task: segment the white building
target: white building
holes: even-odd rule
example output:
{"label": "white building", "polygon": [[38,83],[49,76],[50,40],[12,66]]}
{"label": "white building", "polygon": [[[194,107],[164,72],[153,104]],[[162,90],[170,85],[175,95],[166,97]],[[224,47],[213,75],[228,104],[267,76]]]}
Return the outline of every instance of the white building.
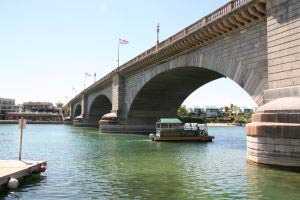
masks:
{"label": "white building", "polygon": [[216,117],[220,116],[220,112],[218,107],[214,106],[205,106],[204,108],[206,115],[206,117]]}

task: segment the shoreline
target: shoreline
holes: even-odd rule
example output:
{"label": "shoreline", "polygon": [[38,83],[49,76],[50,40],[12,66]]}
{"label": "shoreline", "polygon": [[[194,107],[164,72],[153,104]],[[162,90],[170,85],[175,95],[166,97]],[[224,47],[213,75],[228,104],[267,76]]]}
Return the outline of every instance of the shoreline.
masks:
{"label": "shoreline", "polygon": [[[30,124],[62,124],[65,122],[61,121],[28,121],[25,123]],[[20,122],[17,120],[0,120],[0,124],[17,124]]]}
{"label": "shoreline", "polygon": [[[236,123],[207,123],[207,126],[210,127],[229,127],[240,126],[244,126],[244,124]],[[27,124],[64,124],[64,121],[27,121]],[[17,120],[0,120],[0,124],[17,124],[20,122]]]}
{"label": "shoreline", "polygon": [[210,127],[230,127],[239,126],[243,126],[243,124],[237,123],[207,123],[207,126]]}

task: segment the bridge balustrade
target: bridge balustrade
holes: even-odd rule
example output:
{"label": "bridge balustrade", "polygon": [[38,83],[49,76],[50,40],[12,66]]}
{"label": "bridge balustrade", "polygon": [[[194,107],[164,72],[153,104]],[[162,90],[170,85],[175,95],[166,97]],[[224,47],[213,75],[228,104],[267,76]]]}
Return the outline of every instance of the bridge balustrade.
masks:
{"label": "bridge balustrade", "polygon": [[153,47],[147,51],[147,53],[148,55],[156,51],[156,46]]}
{"label": "bridge balustrade", "polygon": [[168,45],[168,39],[164,40],[163,42],[159,43],[158,48],[159,49],[164,47]]}
{"label": "bridge balustrade", "polygon": [[227,13],[227,7],[229,6],[225,5],[206,17],[206,21],[207,23],[212,21]]}
{"label": "bridge balustrade", "polygon": [[186,28],[186,32],[189,33],[190,33],[200,28],[205,25],[205,19],[203,18],[199,20]]}
{"label": "bridge balustrade", "polygon": [[235,0],[233,4],[233,8],[239,7],[240,6],[250,0]]}
{"label": "bridge balustrade", "polygon": [[183,37],[184,36],[184,32],[186,31],[183,30],[179,32],[172,36],[171,37],[171,42],[175,41]]}

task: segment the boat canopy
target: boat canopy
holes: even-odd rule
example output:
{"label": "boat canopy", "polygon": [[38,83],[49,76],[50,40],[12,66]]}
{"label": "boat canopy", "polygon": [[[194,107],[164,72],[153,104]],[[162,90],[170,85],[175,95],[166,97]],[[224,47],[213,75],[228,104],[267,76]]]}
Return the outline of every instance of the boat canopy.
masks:
{"label": "boat canopy", "polygon": [[165,124],[182,124],[183,122],[177,118],[161,118],[160,121],[160,123]]}
{"label": "boat canopy", "polygon": [[206,123],[203,119],[188,117],[180,117],[180,120],[184,123],[194,123],[205,124]]}

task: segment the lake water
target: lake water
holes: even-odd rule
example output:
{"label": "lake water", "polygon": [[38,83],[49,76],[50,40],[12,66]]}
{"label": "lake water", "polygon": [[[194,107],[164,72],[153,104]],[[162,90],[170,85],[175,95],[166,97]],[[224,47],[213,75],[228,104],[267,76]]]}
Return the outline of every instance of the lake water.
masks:
{"label": "lake water", "polygon": [[[209,133],[217,138],[211,143],[158,143],[150,141],[146,135],[115,134],[100,134],[96,128],[76,128],[72,126],[60,125],[28,125],[24,132],[23,151],[22,159],[33,160],[48,160],[47,170],[39,180],[28,182],[19,187],[17,191],[0,196],[0,199],[46,199],[171,199],[257,199],[284,200],[300,199],[300,173],[257,166],[246,162],[246,139],[244,127],[209,127]],[[19,131],[17,125],[0,125],[0,159],[18,159]]]}

